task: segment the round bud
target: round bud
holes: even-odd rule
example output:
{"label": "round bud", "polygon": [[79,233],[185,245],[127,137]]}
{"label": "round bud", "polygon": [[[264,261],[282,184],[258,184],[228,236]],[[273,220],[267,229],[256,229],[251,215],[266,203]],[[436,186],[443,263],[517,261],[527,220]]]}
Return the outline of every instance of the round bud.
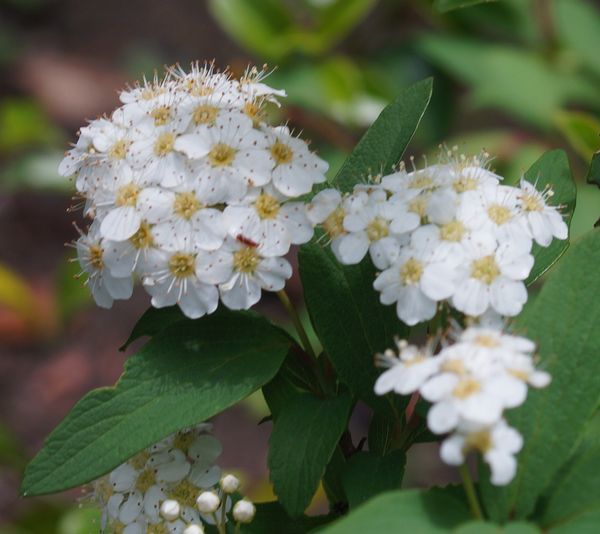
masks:
{"label": "round bud", "polygon": [[183,530],[183,534],[204,534],[205,532],[203,526],[199,524],[190,524]]}
{"label": "round bud", "polygon": [[220,485],[222,489],[225,493],[230,494],[236,492],[240,486],[240,480],[232,474],[228,474],[223,476],[220,481]]}
{"label": "round bud", "polygon": [[204,491],[197,497],[196,503],[198,510],[202,513],[214,513],[219,508],[220,504],[220,499],[214,492],[210,491]]}
{"label": "round bud", "polygon": [[163,501],[160,507],[160,513],[163,518],[169,521],[173,521],[179,517],[181,509],[180,504],[175,500],[169,499],[164,501]]}
{"label": "round bud", "polygon": [[245,523],[250,523],[253,519],[255,515],[256,509],[252,502],[245,499],[243,499],[237,502],[236,502],[233,508],[233,516],[236,522]]}

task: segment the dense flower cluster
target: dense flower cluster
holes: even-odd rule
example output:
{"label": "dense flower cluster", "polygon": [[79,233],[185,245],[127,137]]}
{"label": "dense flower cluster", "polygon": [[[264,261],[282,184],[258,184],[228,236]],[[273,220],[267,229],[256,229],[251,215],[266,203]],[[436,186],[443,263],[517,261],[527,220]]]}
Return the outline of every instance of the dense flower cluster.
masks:
{"label": "dense flower cluster", "polygon": [[[239,481],[232,475],[222,476],[221,469],[214,463],[223,451],[220,442],[210,434],[211,424],[202,424],[193,428],[181,431],[148,448],[94,483],[92,499],[103,508],[101,529],[106,532],[129,534],[203,534],[205,523],[220,526],[233,506],[233,516],[235,522],[247,522],[252,520],[253,504],[246,500],[239,501],[233,505],[231,495],[239,489]],[[236,512],[236,507],[246,511],[241,514]]]}
{"label": "dense flower cluster", "polygon": [[67,153],[58,170],[63,176],[76,175],[76,191],[85,198],[85,214],[94,220],[76,243],[79,259],[97,304],[109,308],[115,299],[129,299],[135,279],[141,279],[156,308],[177,304],[188,317],[196,318],[215,310],[219,300],[232,309],[247,309],[259,300],[262,290],[279,291],[291,275],[291,266],[283,257],[292,245],[309,241],[314,229],[306,216],[304,203],[292,200],[311,191],[313,184],[323,182],[328,166],[284,126],[270,127],[264,120],[264,105],[286,94],[263,84],[264,73],[251,68],[240,80],[206,66],[194,65],[189,73],[173,67],[165,78],[144,83],[121,93],[122,106],[109,117],[95,120],[80,130],[77,144]]}
{"label": "dense flower cluster", "polygon": [[383,304],[396,304],[397,315],[405,324],[412,325],[434,318],[440,302],[445,301],[465,315],[479,316],[491,309],[504,316],[517,316],[528,297],[524,282],[535,263],[531,252],[533,241],[546,248],[554,238],[567,238],[567,227],[556,207],[547,204],[553,193],[549,188],[539,193],[534,185],[523,179],[518,187],[500,185],[501,177],[488,170],[481,158],[449,157],[446,161],[409,172],[403,166],[395,173],[385,176],[377,183],[356,186],[352,194],[343,196],[335,189],[326,189],[317,194],[307,209],[312,222],[321,224],[331,242],[331,249],[342,264],[357,264],[368,252],[374,265],[381,270],[374,283]]}
{"label": "dense flower cluster", "polygon": [[528,339],[507,334],[497,326],[472,326],[463,331],[453,332],[454,342],[445,346],[435,355],[437,339],[421,349],[404,341],[398,341],[398,355],[391,349],[378,356],[379,364],[388,368],[378,379],[374,391],[381,395],[391,392],[406,395],[417,392],[432,405],[428,412],[427,423],[432,433],[448,435],[441,445],[441,457],[448,464],[461,465],[470,451],[479,452],[490,466],[492,484],[505,485],[514,477],[517,465],[514,456],[522,448],[522,437],[516,430],[508,426],[503,417],[504,410],[519,406],[526,400],[528,386],[545,387],[550,381],[549,373],[535,369],[533,354],[536,345]]}

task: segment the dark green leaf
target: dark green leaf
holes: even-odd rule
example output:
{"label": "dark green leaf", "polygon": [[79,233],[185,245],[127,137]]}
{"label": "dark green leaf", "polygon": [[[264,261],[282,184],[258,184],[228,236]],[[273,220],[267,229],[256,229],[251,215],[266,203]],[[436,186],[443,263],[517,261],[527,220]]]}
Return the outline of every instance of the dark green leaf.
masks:
{"label": "dark green leaf", "polygon": [[434,5],[435,9],[441,12],[447,12],[453,10],[472,6],[477,4],[493,2],[498,0],[435,0]]}
{"label": "dark green leaf", "polygon": [[328,463],[346,426],[352,403],[351,395],[346,394],[333,398],[318,398],[310,394],[299,394],[280,408],[269,443],[268,463],[275,494],[288,513],[294,517],[301,515],[310,502],[324,473]]}
{"label": "dark green leaf", "polygon": [[251,523],[241,526],[241,534],[273,534],[277,533],[288,534],[304,534],[315,528],[326,523],[332,519],[328,516],[304,516],[293,519],[288,515],[283,507],[279,503],[275,502],[262,503],[256,504],[256,513],[255,517]]}
{"label": "dark green leaf", "polygon": [[600,151],[593,156],[588,173],[587,178],[587,182],[595,184],[600,186]]}
{"label": "dark green leaf", "polygon": [[386,398],[376,396],[373,391],[374,383],[379,373],[374,364],[374,355],[392,346],[394,335],[406,336],[408,330],[398,319],[393,308],[382,306],[372,285],[375,275],[374,269],[368,259],[355,266],[341,266],[329,251],[314,242],[301,247],[298,257],[300,274],[304,290],[304,298],[315,330],[340,380],[346,384],[352,392],[376,409],[390,412],[390,405]]}
{"label": "dark green leaf", "polygon": [[453,530],[453,534],[536,534],[541,532],[539,528],[531,523],[521,522],[514,522],[508,523],[502,526],[493,523],[481,521],[471,521],[461,525],[457,528]]}
{"label": "dark green leaf", "polygon": [[321,534],[354,534],[377,533],[421,533],[425,534],[446,533],[455,526],[468,520],[469,513],[464,503],[449,492],[443,490],[436,489],[427,491],[414,490],[389,492],[373,498],[355,510],[346,517],[335,522],[320,531]]}
{"label": "dark green leaf", "polygon": [[344,192],[351,191],[354,185],[363,181],[370,174],[389,173],[401,158],[420,122],[430,101],[432,90],[432,79],[428,78],[407,88],[390,104],[384,109],[376,120],[363,136],[353,151],[344,163],[334,180],[334,185]]}
{"label": "dark green leaf", "polygon": [[265,384],[275,375],[290,347],[290,338],[265,320],[251,313],[221,311],[196,321],[187,320],[173,325],[157,335],[126,363],[125,372],[116,387],[98,389],[85,396],[48,438],[42,450],[29,465],[25,474],[22,489],[24,495],[35,495],[54,492],[74,487],[98,478],[141,450],[178,430],[208,419],[244,398]]}
{"label": "dark green leaf", "polygon": [[369,450],[381,455],[385,455],[390,449],[396,423],[395,419],[385,414],[379,413],[374,413],[371,420],[368,433],[368,440]]}
{"label": "dark green leaf", "polygon": [[335,509],[340,507],[347,508],[347,499],[342,482],[342,477],[343,473],[346,468],[346,459],[339,445],[338,444],[326,468],[325,474],[323,478],[323,487],[328,498],[331,507]]}
{"label": "dark green leaf", "polygon": [[539,496],[547,489],[580,437],[584,428],[600,399],[598,380],[600,373],[600,337],[597,332],[600,321],[600,309],[597,305],[597,297],[600,292],[600,278],[592,267],[600,262],[600,231],[591,231],[573,244],[571,248],[547,280],[538,296],[515,321],[514,330],[527,336],[538,343],[541,363],[552,375],[552,383],[542,390],[531,390],[524,405],[507,413],[509,421],[524,435],[524,447],[518,456],[519,468],[515,479],[507,487],[493,487],[485,476],[480,476],[480,487],[486,509],[493,520],[504,521],[510,517],[525,518],[531,513]]}
{"label": "dark green leaf", "polygon": [[149,308],[136,323],[127,341],[121,346],[119,350],[125,350],[131,343],[144,336],[153,336],[162,331],[173,324],[187,319],[178,306],[173,306],[159,309],[152,307]]}
{"label": "dark green leaf", "polygon": [[[575,208],[577,190],[572,177],[568,159],[564,151],[560,150],[553,150],[545,153],[525,172],[525,179],[536,186],[539,191],[543,190],[547,186],[551,187],[554,194],[549,201],[552,205],[561,206],[560,210],[564,217],[565,222],[569,225]],[[555,239],[549,247],[544,247],[534,244],[532,252],[535,259],[535,263],[526,283],[531,284],[543,274],[562,256],[569,246],[569,240],[559,240]]]}
{"label": "dark green leaf", "polygon": [[385,456],[381,456],[373,452],[358,452],[350,458],[343,476],[343,484],[350,508],[354,509],[372,497],[385,491],[399,489],[402,481],[406,461],[406,457],[403,451],[397,450]]}

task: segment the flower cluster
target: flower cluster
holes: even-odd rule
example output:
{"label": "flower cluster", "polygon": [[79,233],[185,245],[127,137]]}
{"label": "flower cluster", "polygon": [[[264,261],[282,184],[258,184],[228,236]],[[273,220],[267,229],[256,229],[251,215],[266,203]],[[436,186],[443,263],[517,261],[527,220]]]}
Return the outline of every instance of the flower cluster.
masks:
{"label": "flower cluster", "polygon": [[94,483],[92,500],[103,508],[101,529],[106,532],[129,534],[200,534],[204,532],[203,524],[222,526],[233,505],[233,519],[239,523],[250,522],[254,515],[254,505],[245,499],[232,503],[231,495],[239,490],[239,480],[231,474],[222,476],[221,470],[215,463],[222,450],[220,442],[210,434],[211,425],[206,423],[177,433],[148,448]]}
{"label": "flower cluster", "polygon": [[487,169],[483,157],[455,158],[452,154],[439,163],[409,172],[404,167],[372,184],[356,186],[351,194],[343,196],[335,189],[324,190],[317,194],[307,209],[309,218],[322,226],[330,240],[333,253],[342,264],[357,264],[368,252],[374,265],[381,270],[374,283],[383,304],[396,304],[397,315],[405,324],[412,325],[434,318],[439,302],[446,301],[457,310],[469,316],[479,316],[491,309],[504,316],[516,316],[528,298],[524,282],[535,263],[531,252],[533,241],[546,248],[554,238],[565,239],[569,230],[557,208],[548,204],[553,192],[548,188],[541,192],[523,178],[517,188],[500,184],[501,177]]}
{"label": "flower cluster", "polygon": [[432,340],[427,346],[420,348],[403,341],[398,341],[398,355],[390,349],[378,357],[380,365],[389,368],[377,379],[374,392],[381,395],[391,392],[406,395],[417,392],[431,404],[427,417],[428,428],[434,433],[448,435],[441,445],[441,458],[450,465],[461,465],[470,451],[479,452],[490,466],[492,484],[505,485],[515,476],[517,463],[514,456],[522,448],[522,438],[518,431],[508,426],[503,416],[504,410],[520,406],[526,399],[528,386],[545,387],[550,381],[549,373],[535,369],[533,354],[536,346],[529,339],[507,334],[496,326],[473,326],[461,331],[452,332],[456,342],[446,345],[435,355],[437,340]]}
{"label": "flower cluster", "polygon": [[58,170],[63,176],[76,175],[76,189],[85,201],[84,213],[94,221],[76,243],[79,259],[97,304],[109,308],[115,299],[129,299],[135,279],[141,279],[156,308],[178,304],[186,315],[194,319],[215,310],[220,300],[231,309],[247,309],[259,300],[262,290],[278,291],[291,275],[291,265],[283,258],[293,244],[305,243],[313,236],[313,227],[306,216],[304,203],[292,200],[311,191],[313,184],[323,182],[328,165],[309,150],[308,145],[283,126],[271,127],[265,121],[265,105],[286,94],[262,83],[265,73],[252,68],[239,80],[208,66],[193,65],[190,73],[172,67],[165,78],[143,83],[120,94],[122,105],[108,117],[92,121],[80,131],[77,143],[66,155]]}

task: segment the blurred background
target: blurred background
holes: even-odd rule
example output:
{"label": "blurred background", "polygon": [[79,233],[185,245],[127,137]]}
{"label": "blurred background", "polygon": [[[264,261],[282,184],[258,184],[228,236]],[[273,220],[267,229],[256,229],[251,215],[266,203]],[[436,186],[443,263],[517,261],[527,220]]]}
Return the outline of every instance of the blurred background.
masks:
{"label": "blurred background", "polygon": [[[88,534],[94,511],[77,509],[78,492],[24,501],[16,496],[23,466],[76,401],[91,388],[115,383],[127,355],[117,350],[148,303],[142,291],[108,311],[95,308],[76,276],[78,271],[63,243],[74,239],[79,214],[66,212],[72,201],[72,184],[56,174],[57,165],[79,126],[118,105],[117,89],[166,64],[214,59],[218,67],[230,65],[234,73],[241,73],[248,63],[276,68],[268,83],[289,93],[277,121],[289,121],[331,165],[331,177],[367,126],[404,86],[429,76],[435,76],[433,101],[410,148],[410,154],[435,153],[440,142],[469,154],[484,149],[494,156],[493,167],[512,182],[548,148],[566,148],[578,185],[578,199],[571,232],[576,236],[590,229],[600,215],[600,190],[584,183],[589,159],[600,146],[600,3],[590,0],[501,0],[447,13],[436,11],[431,0],[109,0],[98,2],[75,0],[0,0],[0,534]],[[259,501],[271,498],[266,469],[266,446],[270,425],[256,425],[266,412],[260,394],[217,418],[214,429],[225,447],[221,465],[242,475],[249,496]],[[425,446],[411,454],[431,458],[430,467],[417,473],[408,466],[407,485],[423,485],[446,476]],[[286,321],[277,303],[266,298],[261,305],[275,320]],[[354,426],[355,442],[363,436],[365,424],[359,412]],[[298,299],[301,287],[293,280],[289,291]],[[322,506],[323,495],[316,497],[315,510]]]}

